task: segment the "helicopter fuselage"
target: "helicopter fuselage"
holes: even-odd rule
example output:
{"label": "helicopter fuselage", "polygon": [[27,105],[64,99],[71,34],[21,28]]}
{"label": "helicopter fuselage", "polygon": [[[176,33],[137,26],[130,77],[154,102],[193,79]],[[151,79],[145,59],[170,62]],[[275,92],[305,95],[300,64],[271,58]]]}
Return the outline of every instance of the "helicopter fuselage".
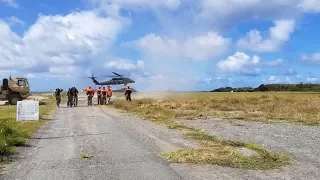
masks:
{"label": "helicopter fuselage", "polygon": [[99,82],[93,79],[96,86],[97,85],[115,85],[124,84],[125,87],[126,85],[131,83],[135,83],[136,82],[129,78],[112,78],[111,80],[102,82]]}

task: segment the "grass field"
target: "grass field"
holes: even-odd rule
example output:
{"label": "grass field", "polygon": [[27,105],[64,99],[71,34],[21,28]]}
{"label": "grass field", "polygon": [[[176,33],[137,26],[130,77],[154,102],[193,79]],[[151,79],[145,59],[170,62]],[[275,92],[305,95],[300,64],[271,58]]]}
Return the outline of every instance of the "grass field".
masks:
{"label": "grass field", "polygon": [[[271,152],[257,145],[244,142],[225,140],[218,137],[208,135],[196,128],[184,125],[179,119],[205,119],[214,117],[231,120],[235,120],[239,119],[248,121],[277,122],[295,123],[315,126],[320,124],[320,94],[316,93],[277,93],[272,92],[268,93],[169,93],[161,98],[151,98],[151,95],[147,98],[135,99],[131,102],[127,102],[123,100],[118,100],[113,103],[114,107],[120,109],[136,114],[143,118],[159,124],[165,125],[172,129],[180,129],[188,139],[196,140],[204,148],[198,149],[189,149],[163,153],[163,155],[171,162],[203,163],[216,164],[224,166],[238,167],[252,169],[271,169],[280,167],[289,164],[292,156],[287,154]],[[250,156],[245,156],[237,150],[242,147],[256,151],[260,155]]]}
{"label": "grass field", "polygon": [[254,93],[200,93],[168,93],[161,96],[162,101],[156,101],[160,96],[153,98],[150,94],[149,98],[143,98],[151,103],[145,103],[141,108],[149,108],[156,109],[160,111],[169,111],[175,118],[192,119],[205,119],[215,117],[226,119],[235,120],[239,119],[249,121],[276,122],[281,122],[315,126],[320,125],[320,93],[293,93],[283,92],[279,93],[271,92],[262,93],[258,92]]}
{"label": "grass field", "polygon": [[49,96],[44,99],[49,104],[45,105],[40,105],[40,121],[32,121],[16,122],[16,106],[0,106],[0,162],[5,160],[7,156],[14,151],[16,146],[24,145],[32,134],[36,130],[40,127],[46,118],[51,113],[55,110],[55,99]]}

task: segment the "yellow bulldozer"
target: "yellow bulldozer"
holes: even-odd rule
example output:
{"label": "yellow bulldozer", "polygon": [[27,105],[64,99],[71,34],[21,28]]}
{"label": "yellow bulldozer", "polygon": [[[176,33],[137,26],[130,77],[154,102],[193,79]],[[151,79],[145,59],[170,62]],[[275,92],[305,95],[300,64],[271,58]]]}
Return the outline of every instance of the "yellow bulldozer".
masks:
{"label": "yellow bulldozer", "polygon": [[5,78],[3,79],[0,91],[0,101],[8,101],[10,105],[16,105],[17,103],[17,101],[21,101],[26,99],[31,95],[30,92],[30,87],[27,78],[20,78],[18,77],[14,78],[8,77],[10,78]]}

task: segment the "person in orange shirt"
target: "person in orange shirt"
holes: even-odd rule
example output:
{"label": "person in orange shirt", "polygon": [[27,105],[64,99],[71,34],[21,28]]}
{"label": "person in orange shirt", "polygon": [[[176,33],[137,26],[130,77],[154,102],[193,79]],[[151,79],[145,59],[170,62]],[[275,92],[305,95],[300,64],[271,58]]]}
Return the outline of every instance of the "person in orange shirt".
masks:
{"label": "person in orange shirt", "polygon": [[95,93],[95,91],[89,86],[86,90],[86,94],[88,97],[88,101],[87,105],[89,106],[90,104],[92,107],[92,99]]}
{"label": "person in orange shirt", "polygon": [[106,104],[106,101],[107,91],[104,86],[101,91],[102,95],[101,104]]}
{"label": "person in orange shirt", "polygon": [[107,92],[107,104],[106,102],[107,105],[111,103],[110,102],[112,95],[112,89],[109,85],[108,87]]}

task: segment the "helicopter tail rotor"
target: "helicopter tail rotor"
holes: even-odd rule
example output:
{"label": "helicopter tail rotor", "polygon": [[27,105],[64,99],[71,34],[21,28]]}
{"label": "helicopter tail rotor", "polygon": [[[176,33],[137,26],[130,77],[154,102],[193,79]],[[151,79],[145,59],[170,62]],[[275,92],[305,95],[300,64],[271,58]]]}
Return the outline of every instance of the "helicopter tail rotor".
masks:
{"label": "helicopter tail rotor", "polygon": [[87,78],[94,79],[92,78],[97,78],[99,77],[94,77],[94,76],[93,72],[91,77],[89,77]]}

